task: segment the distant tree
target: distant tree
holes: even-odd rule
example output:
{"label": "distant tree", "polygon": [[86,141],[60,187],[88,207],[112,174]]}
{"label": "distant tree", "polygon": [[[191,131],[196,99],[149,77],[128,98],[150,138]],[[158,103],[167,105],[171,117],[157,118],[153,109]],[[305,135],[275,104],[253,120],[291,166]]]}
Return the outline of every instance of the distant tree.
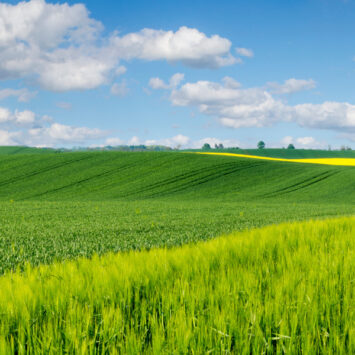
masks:
{"label": "distant tree", "polygon": [[289,144],[287,148],[288,149],[295,149],[295,146],[293,144]]}
{"label": "distant tree", "polygon": [[219,145],[219,149],[224,149],[224,146],[221,142]]}
{"label": "distant tree", "polygon": [[210,150],[211,148],[210,144],[206,143],[205,143],[202,148],[202,150]]}
{"label": "distant tree", "polygon": [[347,151],[352,150],[352,148],[348,146],[341,146],[340,150],[341,149],[343,151],[349,150]]}
{"label": "distant tree", "polygon": [[215,144],[215,149],[219,149],[219,145],[217,144]]}
{"label": "distant tree", "polygon": [[265,143],[263,141],[259,141],[257,145],[258,149],[264,149],[265,147]]}

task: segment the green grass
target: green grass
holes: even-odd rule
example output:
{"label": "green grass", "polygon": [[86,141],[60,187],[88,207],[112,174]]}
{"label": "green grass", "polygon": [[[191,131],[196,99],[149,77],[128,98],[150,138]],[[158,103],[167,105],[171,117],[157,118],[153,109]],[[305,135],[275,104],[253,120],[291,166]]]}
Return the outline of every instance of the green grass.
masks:
{"label": "green grass", "polygon": [[21,266],[28,261],[35,265],[82,256],[90,256],[94,253],[103,254],[109,251],[139,250],[165,246],[171,247],[213,238],[221,234],[286,221],[354,214],[355,209],[354,168],[299,164],[181,153],[134,153],[104,152],[100,153],[78,153],[1,156],[0,162],[0,274]]}
{"label": "green grass", "polygon": [[225,233],[258,227],[269,224],[312,218],[321,218],[343,214],[354,214],[354,206],[337,204],[293,204],[272,202],[268,203],[257,202],[252,203],[225,202],[216,200],[210,201],[159,200],[87,202],[2,202],[0,208],[0,274],[12,269],[23,266],[27,261],[35,265],[84,256],[88,257],[95,253],[104,254],[110,251],[117,252],[121,251],[149,249],[157,247],[171,247],[213,238]]}
{"label": "green grass", "polygon": [[267,227],[263,229],[244,232],[177,249],[160,249],[138,253],[113,254],[35,268],[27,267],[23,273],[8,274],[0,278],[0,353],[37,353],[50,354],[66,353],[179,354],[188,353],[285,354],[351,354],[355,352],[355,255],[355,218],[337,219]]}
{"label": "green grass", "polygon": [[[354,217],[322,221],[326,217],[355,214],[355,167],[315,165],[174,152],[86,152],[41,154],[0,148],[0,288],[0,353],[178,353],[223,353],[252,354],[305,353],[347,354],[355,351],[354,308]],[[318,221],[267,227],[261,230],[255,228],[287,221],[303,221],[312,218]],[[214,238],[232,232],[234,236]]]}
{"label": "green grass", "polygon": [[219,156],[207,156],[188,153],[153,153],[98,152],[100,153],[75,153],[32,155],[0,156],[0,200],[39,200],[52,201],[133,200],[165,198],[170,199],[213,199],[218,198],[224,201],[245,202],[275,199],[298,202],[355,203],[354,184],[355,167],[327,166],[296,163],[289,163]]}

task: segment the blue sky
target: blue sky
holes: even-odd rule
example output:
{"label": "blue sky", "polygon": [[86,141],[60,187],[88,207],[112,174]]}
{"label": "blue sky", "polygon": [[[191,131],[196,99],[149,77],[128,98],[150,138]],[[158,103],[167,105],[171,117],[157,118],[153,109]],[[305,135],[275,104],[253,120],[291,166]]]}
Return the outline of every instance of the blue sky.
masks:
{"label": "blue sky", "polygon": [[299,148],[338,148],[343,145],[355,147],[355,93],[352,89],[355,81],[355,20],[355,0],[265,1],[100,1],[54,1],[32,0],[27,2],[9,1],[0,3],[0,145],[63,146],[94,146],[126,144],[162,144],[174,147],[200,147],[204,143],[222,143],[226,146],[255,147],[258,140],[263,139],[269,147],[281,147],[292,143]]}

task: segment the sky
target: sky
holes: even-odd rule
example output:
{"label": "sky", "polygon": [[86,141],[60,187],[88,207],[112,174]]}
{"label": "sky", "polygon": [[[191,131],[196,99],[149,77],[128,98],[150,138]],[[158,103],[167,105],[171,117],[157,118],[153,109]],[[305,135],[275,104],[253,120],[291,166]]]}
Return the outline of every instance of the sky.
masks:
{"label": "sky", "polygon": [[47,1],[43,0],[19,1],[0,1],[0,145],[24,145],[42,147],[63,147],[121,145],[166,145],[176,148],[199,148],[205,143],[244,148],[255,148],[259,140],[263,140],[267,147],[286,147],[292,143],[297,148],[338,149],[342,146],[355,147],[355,0],[252,0],[136,1]]}

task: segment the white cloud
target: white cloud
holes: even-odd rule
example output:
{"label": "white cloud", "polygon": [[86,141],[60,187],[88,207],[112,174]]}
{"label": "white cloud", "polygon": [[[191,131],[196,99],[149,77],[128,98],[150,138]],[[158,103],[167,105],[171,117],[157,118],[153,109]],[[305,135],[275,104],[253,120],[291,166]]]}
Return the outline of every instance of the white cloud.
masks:
{"label": "white cloud", "polygon": [[217,143],[217,145],[222,144],[225,148],[230,147],[240,147],[240,145],[239,141],[235,140],[227,139],[221,139],[213,137],[207,137],[193,142],[191,146],[191,147],[196,149],[199,148],[200,148],[206,143],[211,144],[209,145],[213,148]]}
{"label": "white cloud", "polygon": [[10,111],[6,108],[4,108],[0,107],[0,124],[3,123],[5,123],[11,120],[12,119],[12,115]]}
{"label": "white cloud", "polygon": [[149,84],[148,84],[151,88],[156,89],[168,89],[169,87],[169,85],[167,84],[161,79],[157,77],[156,77],[149,79]]}
{"label": "white cloud", "polygon": [[16,111],[14,116],[15,116],[16,123],[23,124],[25,125],[32,124],[35,122],[35,118],[36,116],[34,112],[27,110],[23,111]]}
{"label": "white cloud", "polygon": [[122,75],[127,72],[127,68],[126,67],[121,65],[121,66],[118,67],[115,71],[116,76],[118,76]]}
{"label": "white cloud", "polygon": [[79,48],[58,49],[47,58],[50,60],[44,63],[39,75],[38,81],[44,89],[55,91],[59,91],[93,89],[104,84],[109,83],[109,77],[117,60],[112,54],[105,50],[94,47],[85,49]]}
{"label": "white cloud", "polygon": [[116,146],[125,144],[124,143],[124,141],[119,138],[115,137],[110,137],[112,138],[107,138],[105,141],[105,145]]}
{"label": "white cloud", "polygon": [[223,78],[222,81],[227,89],[236,89],[242,86],[241,85],[241,84],[234,79],[228,76],[227,76]]}
{"label": "white cloud", "polygon": [[179,134],[173,137],[162,140],[161,143],[163,145],[175,147],[178,146],[185,146],[190,142],[190,138],[181,134]]}
{"label": "white cloud", "polygon": [[310,79],[307,80],[291,78],[287,80],[282,84],[280,84],[275,82],[271,82],[267,84],[267,87],[270,88],[271,92],[275,94],[289,94],[301,91],[310,90],[315,88],[316,84],[314,80]]}
{"label": "white cloud", "polygon": [[210,37],[194,28],[189,28],[184,26],[179,28],[176,32],[150,29],[146,28],[136,33],[131,33],[121,37],[117,36],[110,40],[118,52],[120,57],[126,59],[131,59],[135,58],[152,61],[153,60],[166,60],[170,62],[181,62],[188,66],[202,68],[216,68],[234,64],[237,60],[230,54],[231,42],[227,39],[214,34]]}
{"label": "white cloud", "polygon": [[153,89],[172,89],[177,87],[184,79],[184,74],[180,73],[176,73],[170,78],[169,83],[170,84],[167,84],[161,79],[157,77],[153,78],[151,78],[148,85]]}
{"label": "white cloud", "polygon": [[234,64],[237,60],[230,54],[231,42],[227,39],[216,35],[208,36],[194,28],[181,27],[176,32],[150,29],[144,29],[138,32],[120,36],[116,32],[108,36],[103,36],[103,25],[91,17],[85,5],[81,4],[70,5],[66,3],[60,4],[47,3],[43,0],[31,0],[13,5],[5,3],[0,3],[0,80],[30,77],[39,83],[42,88],[53,91],[83,90],[92,89],[111,82],[117,76],[124,74],[127,70],[125,66],[119,64],[119,60],[140,59],[148,61],[159,60],[166,60],[170,62],[181,62],[185,65],[202,68],[208,67],[213,68]]}
{"label": "white cloud", "polygon": [[117,146],[118,145],[138,145],[143,144],[147,146],[157,145],[161,145],[166,146],[173,148],[201,148],[204,143],[209,143],[213,148],[215,144],[222,144],[226,147],[233,147],[240,146],[239,141],[231,139],[220,139],[212,137],[209,137],[197,140],[193,140],[192,141],[190,137],[180,134],[167,138],[142,140],[136,136],[132,137],[130,140],[126,141],[119,138],[113,137],[105,139],[105,145]]}
{"label": "white cloud", "polygon": [[103,137],[106,133],[104,131],[95,128],[93,129],[85,127],[75,127],[64,125],[57,123],[53,123],[48,127],[34,128],[29,130],[30,141],[37,142],[43,144],[43,142],[47,143],[51,145],[55,142],[56,144],[61,143],[84,143],[88,140],[95,139]]}
{"label": "white cloud", "polygon": [[56,105],[57,107],[62,109],[69,110],[72,108],[72,104],[67,102],[57,102]]}
{"label": "white cloud", "polygon": [[238,54],[242,56],[250,58],[254,56],[254,52],[250,49],[239,47],[240,48],[236,48],[237,55]]}
{"label": "white cloud", "polygon": [[0,145],[24,145],[40,147],[51,147],[65,145],[82,144],[86,144],[88,140],[99,139],[106,135],[107,133],[98,129],[92,129],[85,127],[75,127],[64,125],[57,123],[53,123],[46,127],[41,127],[26,129],[22,129],[16,128],[16,130],[0,130]]}
{"label": "white cloud", "polygon": [[281,140],[281,144],[285,146],[289,146],[287,145],[292,144],[294,143],[294,138],[291,136],[286,136]]}
{"label": "white cloud", "polygon": [[310,136],[302,137],[295,138],[291,136],[286,136],[281,140],[281,144],[287,147],[290,144],[294,144],[295,148],[304,149],[325,149],[327,146],[326,142],[320,142],[315,139],[315,138]]}
{"label": "white cloud", "polygon": [[28,110],[22,111],[18,111],[12,112],[6,108],[0,107],[0,124],[12,124],[21,125],[30,125],[34,123],[35,121],[36,116],[34,112]]}
{"label": "white cloud", "polygon": [[301,104],[293,106],[289,105],[278,99],[273,97],[271,93],[264,88],[260,87],[244,89],[236,87],[231,87],[224,79],[224,84],[207,81],[200,81],[193,83],[186,83],[181,88],[172,90],[170,98],[173,105],[178,106],[194,106],[198,108],[200,112],[217,118],[223,126],[234,128],[245,127],[260,127],[269,126],[277,122],[294,122],[303,127],[329,129],[346,131],[350,130],[355,130],[355,106],[345,102],[326,102],[319,104]]}
{"label": "white cloud", "polygon": [[13,140],[13,136],[16,136],[16,133],[12,133],[5,130],[0,130],[0,146],[7,146],[16,145],[16,142]]}
{"label": "white cloud", "polygon": [[174,137],[161,139],[153,140],[155,139],[150,140],[146,140],[145,143],[147,145],[161,145],[170,147],[174,148],[181,147],[185,147],[185,148],[189,145],[190,141],[190,138],[181,134],[179,134],[175,136]]}
{"label": "white cloud", "polygon": [[99,37],[102,26],[99,22],[89,17],[88,11],[84,5],[80,4],[73,5],[63,4],[49,4],[42,0],[33,0],[26,2],[21,2],[16,5],[12,5],[4,3],[0,4],[0,79],[21,78],[30,75],[38,76],[38,81],[46,89],[57,91],[62,91],[76,89],[89,89],[105,83],[107,73],[116,64],[116,60],[110,56],[104,55],[104,49],[95,46],[95,40]]}
{"label": "white cloud", "polygon": [[140,140],[137,136],[133,136],[127,143],[129,145],[138,145],[142,144]]}
{"label": "white cloud", "polygon": [[0,107],[0,145],[19,145],[42,146],[54,146],[63,144],[67,145],[76,144],[84,144],[88,141],[105,137],[108,132],[95,128],[69,126],[54,122],[52,118],[46,115],[42,116],[37,115],[33,112],[28,110],[21,111],[17,110],[13,112],[6,108]]}
{"label": "white cloud", "polygon": [[125,80],[124,80],[120,83],[114,83],[111,88],[111,94],[115,96],[119,96],[122,97],[127,95],[129,91],[129,88],[128,88]]}
{"label": "white cloud", "polygon": [[0,90],[0,100],[3,100],[9,97],[17,97],[18,102],[27,102],[37,95],[37,92],[32,92],[25,88],[23,89],[4,89]]}

